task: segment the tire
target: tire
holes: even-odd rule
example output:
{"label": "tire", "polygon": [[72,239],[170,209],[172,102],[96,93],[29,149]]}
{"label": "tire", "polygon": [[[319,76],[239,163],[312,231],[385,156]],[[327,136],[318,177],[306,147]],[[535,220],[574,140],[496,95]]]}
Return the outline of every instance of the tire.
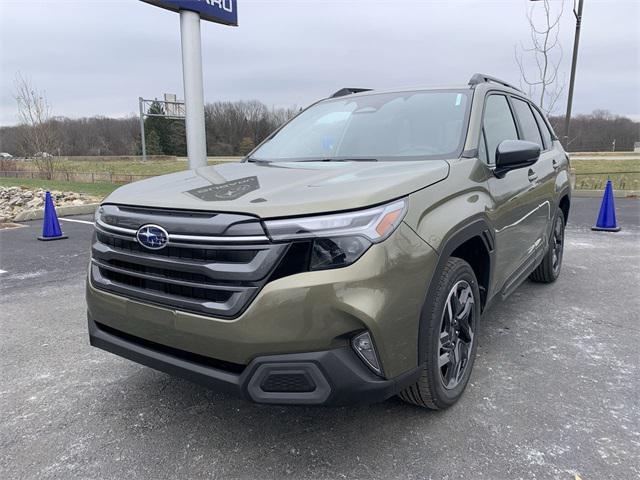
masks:
{"label": "tire", "polygon": [[529,276],[530,280],[540,283],[553,283],[559,276],[562,264],[564,245],[564,240],[565,220],[563,211],[558,208],[554,221],[553,227],[547,251],[541,263]]}
{"label": "tire", "polygon": [[[451,257],[447,262],[438,282],[432,302],[427,301],[423,310],[421,321],[427,329],[426,344],[421,346],[426,353],[426,359],[420,376],[417,382],[404,390],[398,395],[405,401],[423,407],[435,410],[445,409],[455,404],[462,395],[469,379],[475,358],[477,346],[477,332],[481,312],[480,295],[476,278],[472,268],[467,262],[459,258]],[[466,311],[468,328],[464,326],[463,315]],[[447,321],[452,318],[461,319],[452,323]],[[456,356],[461,361],[455,366]]]}

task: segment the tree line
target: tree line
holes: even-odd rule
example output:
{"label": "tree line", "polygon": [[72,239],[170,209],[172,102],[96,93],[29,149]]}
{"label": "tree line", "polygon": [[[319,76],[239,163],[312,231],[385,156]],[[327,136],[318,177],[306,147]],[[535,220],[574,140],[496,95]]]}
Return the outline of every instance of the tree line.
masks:
{"label": "tree line", "polygon": [[[75,119],[63,117],[52,117],[32,126],[26,123],[15,126],[0,127],[0,152],[7,152],[18,157],[33,157],[45,153],[57,156],[128,156],[141,154],[140,123],[138,116],[123,118],[96,117]],[[258,101],[216,102],[205,105],[205,119],[208,155],[212,156],[223,155],[227,156],[244,155],[250,151],[273,131],[297,113],[297,108],[270,108]],[[186,156],[185,121],[154,117],[145,117],[145,136],[148,155],[165,155]],[[36,130],[47,132],[53,140],[45,143],[34,141]],[[150,107],[150,113],[162,113],[162,108],[159,103]]]}
{"label": "tree line", "polygon": [[[29,141],[28,130],[36,127],[24,124],[10,127],[0,127],[0,152],[7,152],[15,156],[33,157],[47,148],[55,151],[45,152],[57,156],[128,156],[141,154],[140,125],[138,117],[118,118],[97,117],[76,119],[53,117],[46,121],[47,131],[55,141],[39,146]],[[217,102],[206,104],[205,116],[208,154],[212,156],[245,155],[280,125],[297,113],[297,109],[270,109],[260,102],[254,101]],[[640,123],[599,109],[592,113],[573,117],[571,123],[571,138],[567,145],[569,151],[630,151],[640,139]],[[145,121],[147,151],[148,155],[165,155],[186,156],[186,146],[184,121],[149,116]],[[550,120],[557,134],[563,142],[564,116],[551,116]]]}
{"label": "tree line", "polygon": [[564,124],[565,116],[551,116],[549,119],[556,133],[567,150],[571,152],[602,151],[633,151],[635,142],[640,142],[640,122],[634,121],[627,117],[612,114],[605,110],[597,110],[589,114],[572,116],[570,127],[570,139],[564,139]]}

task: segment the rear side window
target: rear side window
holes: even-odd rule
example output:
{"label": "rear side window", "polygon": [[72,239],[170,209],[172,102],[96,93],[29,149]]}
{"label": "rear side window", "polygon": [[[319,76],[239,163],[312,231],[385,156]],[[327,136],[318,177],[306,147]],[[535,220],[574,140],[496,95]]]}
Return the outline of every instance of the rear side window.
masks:
{"label": "rear side window", "polygon": [[542,150],[545,150],[538,126],[528,103],[517,98],[513,98],[513,105],[522,130],[522,139],[528,141],[538,144]]}
{"label": "rear side window", "polygon": [[544,142],[544,149],[550,149],[552,145],[552,136],[550,131],[546,123],[537,109],[533,108],[533,111],[541,131]]}
{"label": "rear side window", "polygon": [[490,95],[486,101],[483,122],[483,127],[486,140],[487,151],[490,164],[495,162],[497,148],[500,143],[505,140],[517,140],[518,136],[516,126],[506,97],[502,95]]}

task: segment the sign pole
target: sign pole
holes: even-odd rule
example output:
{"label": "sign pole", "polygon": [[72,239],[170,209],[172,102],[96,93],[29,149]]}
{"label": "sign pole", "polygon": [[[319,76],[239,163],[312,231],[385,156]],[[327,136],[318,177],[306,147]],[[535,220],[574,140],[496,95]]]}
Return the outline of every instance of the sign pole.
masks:
{"label": "sign pole", "polygon": [[139,112],[140,118],[141,140],[141,145],[143,161],[147,161],[146,146],[145,127],[144,120],[143,97],[139,97]]}
{"label": "sign pole", "polygon": [[206,133],[205,129],[201,39],[200,26],[200,19],[225,25],[238,26],[237,0],[141,0],[144,2],[179,13],[180,19],[185,107],[185,114],[187,149],[190,170],[207,166]]}
{"label": "sign pole", "polygon": [[205,128],[202,60],[200,22],[200,14],[187,10],[180,10],[180,18],[182,53],[184,93],[186,116],[186,132],[188,160],[190,169],[196,169],[207,165],[206,137]]}

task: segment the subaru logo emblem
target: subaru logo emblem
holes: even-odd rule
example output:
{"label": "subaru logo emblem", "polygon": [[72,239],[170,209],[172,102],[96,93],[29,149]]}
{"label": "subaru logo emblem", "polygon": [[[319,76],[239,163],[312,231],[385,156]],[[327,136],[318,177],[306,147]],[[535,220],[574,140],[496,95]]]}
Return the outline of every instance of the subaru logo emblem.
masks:
{"label": "subaru logo emblem", "polygon": [[144,225],[137,230],[136,237],[138,242],[145,247],[152,250],[158,250],[163,248],[167,245],[169,236],[167,231],[162,227],[155,225]]}

